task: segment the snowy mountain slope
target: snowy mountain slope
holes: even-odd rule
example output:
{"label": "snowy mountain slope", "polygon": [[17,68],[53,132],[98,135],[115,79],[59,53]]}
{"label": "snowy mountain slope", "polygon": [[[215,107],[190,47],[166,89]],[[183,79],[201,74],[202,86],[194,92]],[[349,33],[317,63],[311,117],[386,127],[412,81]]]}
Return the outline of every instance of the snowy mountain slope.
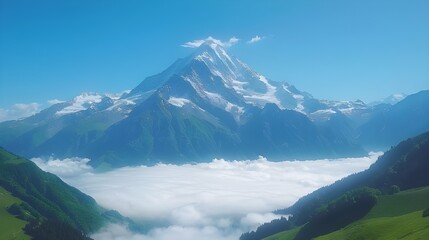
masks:
{"label": "snowy mountain slope", "polygon": [[[247,65],[235,57],[229,56],[223,46],[217,42],[209,39],[198,48],[194,53],[187,57],[178,60],[166,70],[159,74],[146,79],[128,94],[124,98],[134,97],[140,99],[135,102],[142,102],[168,81],[172,76],[177,75],[189,82],[201,97],[211,100],[213,104],[217,104],[221,108],[234,109],[236,116],[240,115],[247,104],[262,108],[268,103],[274,103],[281,109],[286,109],[295,110],[306,114],[310,114],[320,110],[340,111],[346,114],[351,114],[355,109],[359,110],[362,106],[362,102],[347,102],[321,101],[312,97],[310,94],[297,90],[294,86],[284,82],[271,81],[264,76],[254,71]],[[207,68],[210,73],[207,73]]]}

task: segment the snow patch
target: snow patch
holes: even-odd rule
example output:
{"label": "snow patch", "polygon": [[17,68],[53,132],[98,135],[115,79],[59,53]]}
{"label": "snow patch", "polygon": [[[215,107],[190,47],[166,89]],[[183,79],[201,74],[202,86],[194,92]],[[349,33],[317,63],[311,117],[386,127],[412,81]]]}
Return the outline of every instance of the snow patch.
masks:
{"label": "snow patch", "polygon": [[225,110],[231,113],[233,113],[235,119],[238,120],[239,120],[240,116],[244,113],[244,108],[237,105],[233,104],[229,102],[228,101],[226,107],[225,105]]}
{"label": "snow patch", "polygon": [[245,99],[247,103],[263,107],[266,103],[273,103],[277,105],[280,109],[284,109],[279,99],[275,96],[277,89],[276,87],[270,84],[266,78],[262,75],[258,75],[258,79],[266,85],[267,91],[266,93],[260,93],[253,91],[247,91],[244,96]]}
{"label": "snow patch", "polygon": [[225,99],[220,95],[216,93],[205,91],[205,95],[209,100],[211,103],[218,107],[223,109],[228,112],[229,112],[233,115],[234,119],[238,121],[240,117],[244,112],[244,108],[235,104],[232,103]]}
{"label": "snow patch", "polygon": [[331,109],[324,109],[313,112],[313,114],[335,114],[336,112],[330,108]]}
{"label": "snow patch", "polygon": [[170,97],[168,100],[168,101],[170,104],[180,108],[187,104],[189,104],[192,102],[189,100],[184,98]]}
{"label": "snow patch", "polygon": [[248,83],[236,80],[233,80],[232,82],[232,86],[235,91],[239,92],[243,92],[244,90],[244,86],[248,84]]}
{"label": "snow patch", "polygon": [[207,52],[203,52],[203,53],[199,55],[194,59],[205,62],[205,59],[207,59],[212,63],[214,63],[214,60],[212,56]]}
{"label": "snow patch", "polygon": [[227,101],[220,95],[219,94],[206,91],[205,90],[205,94],[210,101],[212,103],[219,106],[219,105],[223,106],[224,104],[225,106]]}
{"label": "snow patch", "polygon": [[304,100],[304,96],[303,95],[293,94],[292,96],[297,100]]}
{"label": "snow patch", "polygon": [[300,113],[306,114],[305,111],[305,109],[302,103],[297,103],[297,105],[295,109],[295,111],[302,112]]}
{"label": "snow patch", "polygon": [[130,99],[116,99],[118,100],[114,100],[114,104],[110,107],[106,109],[109,111],[115,110],[122,111],[123,109],[123,107],[127,106],[136,105],[136,103]]}
{"label": "snow patch", "polygon": [[340,111],[344,114],[348,115],[352,113],[355,109],[354,107],[351,107],[347,108],[339,109],[339,111]]}

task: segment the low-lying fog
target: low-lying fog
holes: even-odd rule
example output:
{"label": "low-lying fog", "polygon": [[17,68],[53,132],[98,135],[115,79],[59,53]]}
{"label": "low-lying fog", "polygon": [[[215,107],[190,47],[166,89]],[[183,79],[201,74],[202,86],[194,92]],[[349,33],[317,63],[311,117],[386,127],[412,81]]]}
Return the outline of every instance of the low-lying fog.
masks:
{"label": "low-lying fog", "polygon": [[238,239],[241,233],[254,229],[260,224],[279,217],[271,213],[274,210],[289,206],[301,197],[322,186],[327,185],[352,173],[361,171],[369,167],[381,153],[370,153],[367,157],[357,158],[326,159],[322,160],[273,162],[261,157],[255,160],[239,161],[228,161],[216,159],[209,163],[180,165],[182,166],[160,164],[153,167],[127,167],[103,173],[94,173],[92,168],[87,164],[89,159],[72,158],[66,159],[31,159],[42,169],[60,176],[64,181],[95,198],[100,205],[106,208],[118,210],[121,214],[150,227],[146,233],[136,233],[121,225],[110,225],[91,236],[98,240],[128,239],[141,240],[183,240],[202,239],[221,240]]}

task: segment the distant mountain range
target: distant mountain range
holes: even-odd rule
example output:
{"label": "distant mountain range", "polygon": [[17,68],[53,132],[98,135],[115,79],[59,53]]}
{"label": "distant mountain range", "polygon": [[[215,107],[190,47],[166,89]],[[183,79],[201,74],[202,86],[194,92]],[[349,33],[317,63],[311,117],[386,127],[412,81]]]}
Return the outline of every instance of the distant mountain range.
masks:
{"label": "distant mountain range", "polygon": [[[389,104],[367,105],[361,101],[337,101],[319,100],[285,82],[271,81],[255,71],[238,59],[229,55],[221,45],[208,40],[189,56],[178,60],[163,72],[147,78],[131,91],[116,95],[85,93],[69,101],[56,104],[28,118],[0,123],[0,146],[26,157],[52,156],[63,157],[81,156],[92,158],[91,165],[102,167],[115,167],[163,162],[178,163],[208,161],[215,157],[242,159],[263,155],[273,159],[297,159],[364,155],[364,147],[386,148],[405,137],[410,137],[417,131],[429,130],[426,98],[410,95],[393,107]],[[409,131],[405,127],[393,138],[382,130],[388,122],[395,129],[418,115],[420,123]],[[402,102],[408,102],[414,108],[398,107]],[[422,91],[417,96],[429,96],[429,91]],[[396,125],[398,115],[402,115],[401,122]],[[376,138],[385,139],[374,144]]]}

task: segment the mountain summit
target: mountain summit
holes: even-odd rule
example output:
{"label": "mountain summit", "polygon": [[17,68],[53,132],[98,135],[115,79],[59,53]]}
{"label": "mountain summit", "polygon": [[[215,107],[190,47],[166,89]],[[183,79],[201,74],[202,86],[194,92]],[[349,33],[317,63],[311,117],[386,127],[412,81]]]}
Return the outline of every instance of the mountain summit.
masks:
{"label": "mountain summit", "polygon": [[[229,56],[223,46],[218,42],[211,40],[207,40],[197,48],[195,52],[188,57],[178,60],[166,70],[159,74],[145,79],[141,84],[131,91],[127,98],[139,96],[142,101],[165,84],[176,75],[176,81],[184,81],[190,84],[196,94],[217,106],[238,115],[243,112],[243,107],[247,104],[253,105],[262,108],[267,103],[274,103],[280,108],[294,108],[298,106],[297,100],[302,100],[304,97],[295,88],[295,94],[288,89],[289,85],[269,81],[262,75],[254,71],[237,58]],[[176,92],[171,92],[173,98],[181,98],[180,93]]]}

